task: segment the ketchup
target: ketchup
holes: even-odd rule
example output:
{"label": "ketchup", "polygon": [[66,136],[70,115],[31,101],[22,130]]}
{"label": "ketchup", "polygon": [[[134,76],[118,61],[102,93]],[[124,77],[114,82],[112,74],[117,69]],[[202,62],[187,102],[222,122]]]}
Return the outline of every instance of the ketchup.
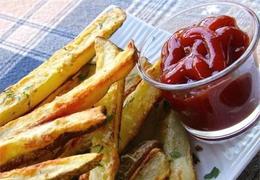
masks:
{"label": "ketchup", "polygon": [[[223,15],[216,17],[208,17],[196,25],[179,30],[170,37],[163,46],[161,54],[162,64],[162,68],[161,82],[169,84],[180,84],[198,81],[211,76],[221,71],[226,68],[238,59],[245,51],[249,45],[249,36],[239,28],[234,18]],[[165,91],[164,95],[175,109],[182,113],[187,118],[183,121],[189,127],[200,130],[220,130],[231,126],[239,122],[248,116],[258,104],[259,99],[252,101],[250,98],[253,92],[252,78],[252,72],[248,72],[233,80],[232,77],[228,77],[219,84],[208,85],[207,87],[199,88],[188,93],[183,93]]]}

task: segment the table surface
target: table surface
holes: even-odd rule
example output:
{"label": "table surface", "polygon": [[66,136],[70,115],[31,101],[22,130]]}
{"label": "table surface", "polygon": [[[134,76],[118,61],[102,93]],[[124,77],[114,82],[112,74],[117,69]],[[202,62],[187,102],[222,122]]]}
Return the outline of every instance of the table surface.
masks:
{"label": "table surface", "polygon": [[[32,23],[29,21],[21,19],[17,21],[11,16],[3,16],[3,6],[0,11],[0,28],[8,22],[6,21],[15,22],[17,23],[11,27],[12,32],[9,31],[1,35],[0,44],[0,91],[11,84],[15,82],[34,68],[38,66],[42,61],[38,59],[43,59],[53,53],[58,48],[72,39],[77,34],[101,12],[107,7],[112,4],[116,5],[128,10],[128,12],[151,24],[157,24],[162,18],[166,11],[170,14],[183,9],[190,7],[196,3],[208,2],[212,0],[186,0],[188,1],[180,0],[119,0],[93,0],[95,1],[85,0],[75,1],[67,0],[72,2],[71,6],[75,5],[75,9],[71,12],[66,12],[70,14],[60,22],[58,22],[54,29],[50,28],[47,26],[40,26],[36,23]],[[249,164],[238,178],[238,180],[260,180],[260,151]],[[20,26],[25,24],[27,27],[20,30],[28,33],[28,28],[35,28],[30,32],[34,33],[37,28],[43,32],[50,33],[44,39],[40,39],[36,45],[35,39],[27,42],[27,38],[17,40],[15,38],[15,34],[19,35],[19,31],[14,32]],[[260,16],[260,0],[235,0],[249,6]],[[41,6],[49,0],[38,0],[38,4],[34,7],[36,8]],[[29,18],[33,13],[29,12],[22,18]],[[12,0],[8,1],[4,1],[10,4],[19,0]],[[67,2],[64,0],[54,0],[60,3],[62,2]],[[65,40],[63,39],[59,39],[60,36],[66,36]],[[24,2],[35,1],[37,0],[23,0]],[[24,48],[25,47],[33,47],[33,50]],[[8,44],[8,40],[16,43]],[[73,22],[73,19],[77,19],[77,22]],[[13,51],[19,49],[18,53]],[[0,6],[4,3],[0,1]],[[153,16],[155,12],[157,16]],[[29,54],[23,54],[24,52]],[[55,24],[55,19],[53,21]]]}

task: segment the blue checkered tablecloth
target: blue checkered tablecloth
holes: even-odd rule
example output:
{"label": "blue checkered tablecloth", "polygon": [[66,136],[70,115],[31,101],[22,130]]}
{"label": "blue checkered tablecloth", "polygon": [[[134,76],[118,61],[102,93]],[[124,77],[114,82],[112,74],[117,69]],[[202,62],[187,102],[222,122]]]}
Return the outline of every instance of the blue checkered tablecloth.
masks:
{"label": "blue checkered tablecloth", "polygon": [[[38,66],[55,52],[77,36],[96,16],[98,14],[107,6],[111,4],[108,0],[107,2],[99,1],[91,2],[87,0],[7,0],[0,0],[0,91],[4,90],[7,87],[20,79],[33,69]],[[122,2],[118,1],[116,4],[123,7],[130,3],[129,1]]]}

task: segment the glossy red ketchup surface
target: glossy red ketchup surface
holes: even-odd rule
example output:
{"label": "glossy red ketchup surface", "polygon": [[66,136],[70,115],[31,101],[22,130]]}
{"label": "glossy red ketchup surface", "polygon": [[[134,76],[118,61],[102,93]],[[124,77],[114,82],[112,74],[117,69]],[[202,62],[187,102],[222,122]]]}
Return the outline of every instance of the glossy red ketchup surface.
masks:
{"label": "glossy red ketchup surface", "polygon": [[[180,84],[194,82],[211,76],[221,71],[226,68],[239,58],[245,51],[249,45],[249,36],[238,27],[234,18],[225,15],[216,17],[208,17],[196,25],[179,30],[170,37],[164,45],[161,52],[162,62],[162,70],[161,81],[168,84]],[[246,72],[235,79],[228,77],[219,84],[211,85],[185,93],[185,92],[180,93],[167,91],[164,92],[165,97],[169,100],[173,107],[187,117],[183,123],[192,128],[200,130],[220,130],[231,126],[239,122],[249,115],[257,105],[259,99],[250,99],[257,90],[253,87],[252,80],[255,72]]]}
{"label": "glossy red ketchup surface", "polygon": [[173,84],[186,83],[193,81],[197,81],[208,77],[224,69],[231,64],[241,56],[249,45],[249,39],[248,35],[239,29],[234,18],[227,16],[219,16],[217,17],[210,17],[203,20],[197,25],[182,29],[172,35],[170,39],[165,43],[162,52],[162,67],[163,73],[160,79],[165,83]]}

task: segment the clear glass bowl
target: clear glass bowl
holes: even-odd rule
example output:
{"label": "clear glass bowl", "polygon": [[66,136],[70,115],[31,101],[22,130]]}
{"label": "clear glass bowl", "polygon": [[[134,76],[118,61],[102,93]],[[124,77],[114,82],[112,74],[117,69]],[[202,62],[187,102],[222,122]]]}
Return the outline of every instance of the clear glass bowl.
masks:
{"label": "clear glass bowl", "polygon": [[[172,96],[183,101],[183,102],[197,100],[191,105],[187,105],[186,108],[177,110],[181,116],[184,127],[195,137],[205,140],[216,140],[225,139],[241,133],[257,121],[260,113],[260,107],[259,103],[260,97],[260,80],[259,63],[257,59],[256,47],[260,36],[259,31],[260,26],[258,18],[252,10],[238,3],[224,2],[217,2],[200,5],[181,12],[158,25],[150,34],[146,39],[140,50],[140,56],[137,67],[143,79],[152,85],[163,90],[168,100]],[[154,62],[160,58],[162,47],[166,40],[175,32],[180,29],[191,25],[196,24],[206,17],[220,15],[227,15],[235,18],[239,27],[250,36],[250,45],[241,57],[227,68],[212,76],[199,81],[186,84],[166,84],[148,75],[142,66],[144,57],[148,58],[150,62]]]}

